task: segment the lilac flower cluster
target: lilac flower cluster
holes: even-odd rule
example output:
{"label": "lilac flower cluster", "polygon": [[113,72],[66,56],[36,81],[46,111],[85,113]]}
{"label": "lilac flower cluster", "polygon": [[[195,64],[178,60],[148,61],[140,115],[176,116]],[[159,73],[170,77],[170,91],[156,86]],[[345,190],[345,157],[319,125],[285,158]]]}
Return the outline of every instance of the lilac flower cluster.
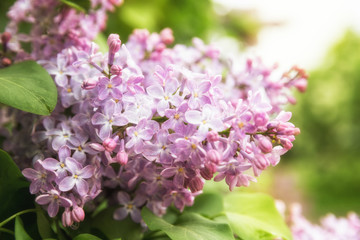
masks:
{"label": "lilac flower cluster", "polygon": [[328,214],[328,215],[321,219],[321,225],[315,225],[311,223],[302,215],[301,210],[301,206],[297,204],[292,206],[290,213],[290,225],[293,236],[295,240],[325,240],[329,239],[340,240],[360,240],[360,218],[354,213],[349,213],[347,217],[337,218],[332,214]]}
{"label": "lilac flower cluster", "polygon": [[[46,117],[36,126],[33,138],[44,157],[36,161],[33,168],[26,168],[22,173],[31,181],[30,192],[37,195],[36,202],[46,208],[50,216],[56,216],[61,206],[65,209],[62,214],[63,226],[69,226],[84,219],[84,205],[97,197],[100,193],[108,199],[110,204],[116,204],[120,207],[114,212],[114,218],[120,220],[129,215],[136,223],[141,221],[140,209],[146,206],[158,215],[164,214],[167,207],[172,204],[181,211],[192,204],[195,196],[201,193],[205,180],[226,181],[230,190],[242,186],[247,186],[270,165],[275,166],[285,152],[292,148],[292,143],[300,130],[290,123],[291,113],[280,110],[284,103],[284,95],[290,102],[289,87],[306,90],[306,76],[302,70],[295,69],[275,81],[266,68],[246,66],[246,77],[243,72],[236,74],[221,60],[219,51],[214,46],[207,46],[195,39],[193,48],[177,45],[172,48],[166,47],[174,41],[171,29],[165,29],[159,34],[150,34],[145,30],[137,30],[131,35],[127,44],[122,45],[118,35],[112,34],[108,37],[109,54],[101,54],[94,43],[87,49],[75,46],[63,49],[55,58],[40,61],[53,77],[59,91],[59,103],[50,117]],[[224,92],[231,81],[234,89],[229,95]]]}
{"label": "lilac flower cluster", "polygon": [[[10,33],[12,37],[8,45],[11,50],[17,53],[16,60],[23,60],[27,58],[38,59],[48,59],[54,56],[65,48],[75,45],[84,49],[89,48],[89,40],[93,40],[103,28],[104,30],[107,16],[105,12],[114,10],[115,6],[122,4],[123,0],[91,0],[87,13],[78,11],[68,6],[59,0],[17,0],[7,13],[10,21],[4,32]],[[22,43],[31,43],[31,50],[30,55],[22,48]],[[30,26],[30,29],[24,29],[23,26]]]}

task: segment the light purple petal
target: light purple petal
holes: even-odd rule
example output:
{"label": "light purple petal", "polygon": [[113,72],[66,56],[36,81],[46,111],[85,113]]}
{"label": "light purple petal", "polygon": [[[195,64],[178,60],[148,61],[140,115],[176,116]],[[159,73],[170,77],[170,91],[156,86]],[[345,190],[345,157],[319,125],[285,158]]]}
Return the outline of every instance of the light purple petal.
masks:
{"label": "light purple petal", "polygon": [[68,77],[64,74],[57,74],[55,77],[55,81],[59,86],[64,87],[68,84]]}
{"label": "light purple petal", "polygon": [[128,213],[125,208],[126,207],[123,207],[116,209],[114,213],[113,218],[116,220],[123,220],[128,214]]}
{"label": "light purple petal", "polygon": [[70,172],[73,174],[75,174],[77,170],[78,171],[81,167],[78,165],[80,165],[74,158],[68,157],[67,159],[66,157],[65,164]]}
{"label": "light purple petal", "polygon": [[64,197],[59,197],[59,199],[58,199],[61,205],[61,206],[66,207],[71,207],[72,205],[72,201]]}
{"label": "light purple petal", "polygon": [[70,177],[66,177],[60,182],[59,187],[60,190],[65,192],[71,190],[76,185],[74,184],[78,181],[74,178],[69,176]]}
{"label": "light purple petal", "polygon": [[141,139],[146,140],[150,140],[152,137],[154,133],[152,129],[143,129],[145,130],[141,130],[138,134],[140,135],[138,135]]}
{"label": "light purple petal", "polygon": [[110,136],[112,132],[112,128],[110,124],[106,124],[102,125],[99,132],[99,136],[101,139],[105,139],[109,137],[110,137]]}
{"label": "light purple petal", "polygon": [[218,132],[224,130],[224,126],[223,122],[219,119],[215,119],[217,118],[213,119],[209,122],[209,126],[214,130]]}
{"label": "light purple petal", "polygon": [[192,110],[185,112],[185,117],[186,121],[190,123],[195,125],[199,125],[201,123],[202,119],[202,115],[200,111]]}
{"label": "light purple petal", "polygon": [[160,116],[164,116],[165,114],[165,110],[169,108],[169,105],[168,101],[167,101],[163,99],[162,99],[158,102],[157,107],[157,111]]}
{"label": "light purple petal", "polygon": [[100,125],[105,123],[109,121],[108,120],[106,116],[104,114],[100,113],[95,113],[92,118],[91,120],[92,124],[96,125]]}
{"label": "light purple petal", "polygon": [[35,199],[36,203],[41,204],[39,205],[44,205],[48,204],[52,199],[53,201],[53,197],[48,194],[42,194],[44,195],[40,195]]}
{"label": "light purple petal", "polygon": [[175,186],[179,187],[180,188],[184,186],[184,183],[185,179],[183,175],[181,174],[176,174],[174,177],[173,181]]}
{"label": "light purple petal", "polygon": [[91,177],[92,176],[94,171],[94,167],[89,165],[88,165],[81,170],[81,174],[80,174],[82,178],[86,179]]}
{"label": "light purple petal", "polygon": [[65,145],[66,146],[63,146],[60,148],[58,153],[60,161],[62,161],[62,163],[65,159],[65,158],[70,156],[71,155],[71,151],[69,147]]}
{"label": "light purple petal", "polygon": [[58,136],[54,138],[52,142],[52,146],[55,151],[59,150],[60,148],[61,147],[65,145],[66,144],[66,140],[65,138],[61,136]]}
{"label": "light purple petal", "polygon": [[101,101],[102,100],[106,99],[109,95],[109,91],[107,87],[106,86],[102,86],[99,91],[99,93],[98,97]]}
{"label": "light purple petal", "polygon": [[31,194],[35,194],[38,193],[42,185],[42,181],[40,180],[34,180],[30,185],[30,192]]}
{"label": "light purple petal", "polygon": [[53,171],[59,168],[59,161],[55,159],[51,158],[47,158],[43,161],[42,166],[46,169],[52,171]]}
{"label": "light purple petal", "polygon": [[161,172],[161,176],[166,177],[164,178],[169,178],[175,175],[175,174],[177,170],[177,168],[175,167],[168,167],[170,168],[166,168]]}
{"label": "light purple petal", "polygon": [[52,201],[49,205],[47,210],[50,217],[55,217],[57,215],[59,208],[59,206],[57,202],[56,201]]}
{"label": "light purple petal", "polygon": [[204,81],[199,85],[198,89],[200,93],[204,93],[208,92],[211,86],[211,82],[209,81]]}
{"label": "light purple petal", "polygon": [[164,96],[164,92],[163,88],[159,85],[153,85],[149,87],[146,90],[149,95],[157,99],[159,99],[163,97]]}
{"label": "light purple petal", "polygon": [[119,192],[117,196],[118,202],[123,205],[128,204],[126,203],[130,202],[130,197],[127,193],[123,192]]}
{"label": "light purple petal", "polygon": [[89,186],[87,182],[85,180],[81,179],[80,179],[76,182],[76,186],[78,193],[82,196],[83,196],[87,194],[89,190]]}
{"label": "light purple petal", "polygon": [[123,126],[127,124],[128,123],[128,119],[125,117],[121,115],[122,116],[115,116],[113,120],[113,125],[118,126]]}
{"label": "light purple petal", "polygon": [[39,176],[39,175],[38,171],[35,170],[31,168],[27,168],[23,170],[22,173],[25,177],[31,180],[37,179]]}
{"label": "light purple petal", "polygon": [[115,102],[113,101],[107,101],[105,104],[104,108],[104,112],[105,116],[109,117],[107,118],[112,118],[114,114],[115,108]]}
{"label": "light purple petal", "polygon": [[140,209],[134,208],[133,209],[130,213],[131,218],[134,222],[139,223],[140,223],[140,222],[142,219],[141,214],[139,210]]}

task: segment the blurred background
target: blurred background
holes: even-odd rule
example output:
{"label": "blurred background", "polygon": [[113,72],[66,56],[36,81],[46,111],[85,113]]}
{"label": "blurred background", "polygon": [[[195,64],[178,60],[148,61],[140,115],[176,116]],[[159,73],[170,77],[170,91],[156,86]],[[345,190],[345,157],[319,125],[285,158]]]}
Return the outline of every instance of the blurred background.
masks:
{"label": "blurred background", "polygon": [[[232,52],[240,51],[249,56],[260,56],[267,64],[279,63],[279,68],[285,70],[296,64],[308,70],[310,76],[308,90],[305,94],[297,94],[298,104],[289,108],[293,113],[292,122],[301,129],[301,133],[297,138],[291,151],[284,156],[278,166],[262,174],[258,182],[245,191],[264,191],[288,204],[298,202],[303,204],[306,216],[314,220],[330,211],[342,217],[352,210],[360,214],[360,37],[360,0],[319,0],[315,1],[309,0],[296,1],[292,0],[178,0],[125,0],[124,4],[109,16],[108,23],[102,41],[108,33],[119,33],[124,43],[134,28],[146,28],[150,31],[159,31],[167,26],[173,29],[176,43],[189,44],[194,36],[199,37],[208,42],[215,42],[219,47]],[[0,3],[0,32],[6,24],[5,12],[14,1],[2,1]]]}

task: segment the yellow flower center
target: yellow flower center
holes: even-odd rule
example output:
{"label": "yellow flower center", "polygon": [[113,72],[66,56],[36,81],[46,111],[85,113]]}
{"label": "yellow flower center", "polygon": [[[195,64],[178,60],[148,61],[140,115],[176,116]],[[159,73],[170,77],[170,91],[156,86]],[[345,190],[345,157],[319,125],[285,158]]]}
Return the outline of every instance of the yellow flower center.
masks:
{"label": "yellow flower center", "polygon": [[133,204],[128,204],[127,207],[127,209],[132,210],[133,208]]}
{"label": "yellow flower center", "polygon": [[244,123],[243,122],[239,122],[238,125],[239,128],[243,128],[244,127]]}
{"label": "yellow flower center", "polygon": [[179,173],[183,173],[184,172],[184,168],[183,167],[179,167],[178,170]]}
{"label": "yellow flower center", "polygon": [[180,115],[179,114],[175,114],[174,117],[177,121],[180,117]]}
{"label": "yellow flower center", "polygon": [[110,118],[109,123],[112,123],[114,121],[111,119]]}
{"label": "yellow flower center", "polygon": [[72,89],[71,88],[67,88],[67,92],[70,93],[72,92]]}
{"label": "yellow flower center", "polygon": [[207,123],[206,120],[203,120],[202,123],[205,124]]}
{"label": "yellow flower center", "polygon": [[135,130],[134,134],[137,138],[138,135],[138,132],[136,131]]}
{"label": "yellow flower center", "polygon": [[76,174],[73,176],[75,179],[78,179],[79,176]]}
{"label": "yellow flower center", "polygon": [[194,149],[198,148],[197,147],[196,144],[191,144],[191,148]]}
{"label": "yellow flower center", "polygon": [[194,92],[194,98],[197,98],[198,97],[198,93],[196,92]]}
{"label": "yellow flower center", "polygon": [[65,164],[64,163],[60,163],[60,167],[63,168],[65,167]]}
{"label": "yellow flower center", "polygon": [[167,96],[165,96],[164,99],[167,100],[170,98]]}
{"label": "yellow flower center", "polygon": [[113,87],[112,84],[108,84],[107,87],[108,88],[112,88]]}
{"label": "yellow flower center", "polygon": [[78,151],[82,151],[83,150],[81,146],[78,146]]}

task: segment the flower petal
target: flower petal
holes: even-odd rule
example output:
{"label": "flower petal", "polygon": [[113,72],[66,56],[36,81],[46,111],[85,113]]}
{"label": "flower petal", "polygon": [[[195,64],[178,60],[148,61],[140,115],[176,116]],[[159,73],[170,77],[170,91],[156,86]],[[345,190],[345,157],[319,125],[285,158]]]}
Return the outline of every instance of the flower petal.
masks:
{"label": "flower petal", "polygon": [[78,181],[74,178],[69,176],[67,177],[65,177],[59,184],[59,188],[60,190],[65,192],[71,190],[76,185],[74,184]]}

